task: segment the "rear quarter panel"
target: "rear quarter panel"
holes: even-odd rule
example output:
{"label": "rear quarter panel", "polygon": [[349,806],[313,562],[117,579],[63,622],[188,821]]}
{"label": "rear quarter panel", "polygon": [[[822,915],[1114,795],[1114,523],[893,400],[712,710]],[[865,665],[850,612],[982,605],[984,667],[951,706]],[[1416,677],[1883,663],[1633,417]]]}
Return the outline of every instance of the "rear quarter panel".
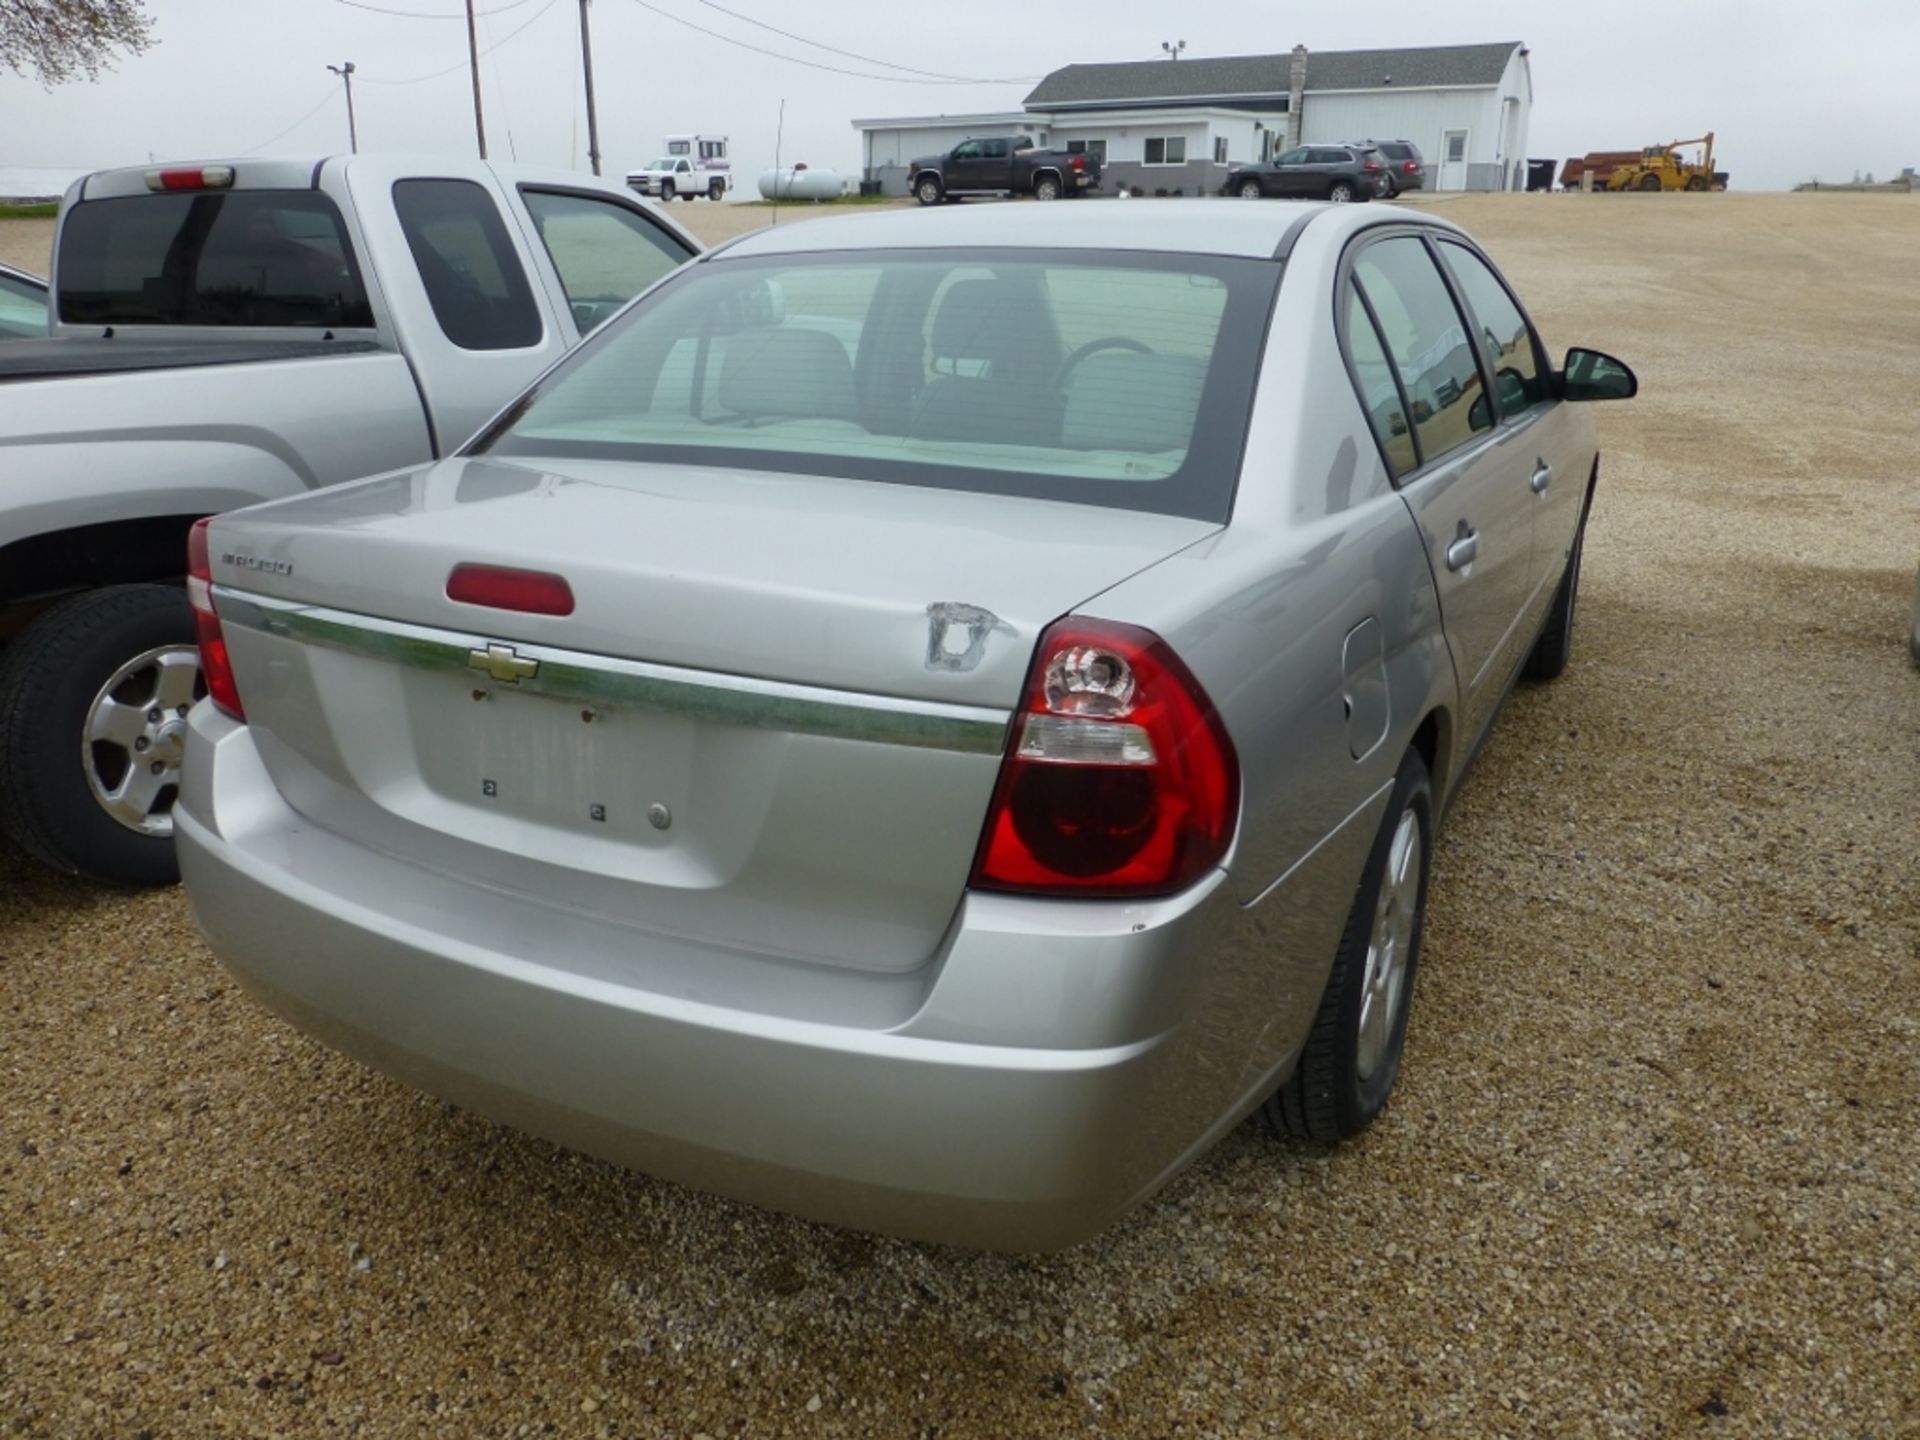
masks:
{"label": "rear quarter panel", "polygon": [[[1240,828],[1229,862],[1231,890],[1242,908],[1243,930],[1209,962],[1221,971],[1207,986],[1210,1027],[1245,1062],[1240,1076],[1249,1086],[1286,1060],[1304,1036],[1395,773],[1423,718],[1454,705],[1455,678],[1424,547],[1406,506],[1392,486],[1340,355],[1333,323],[1333,285],[1341,241],[1316,242],[1311,226],[1296,249],[1275,304],[1233,516],[1228,529],[1109,590],[1081,608],[1085,613],[1147,626],[1171,643],[1207,690],[1235,742],[1243,778]],[[1346,711],[1343,657],[1348,634],[1370,618],[1381,628],[1387,725],[1356,744]]]}

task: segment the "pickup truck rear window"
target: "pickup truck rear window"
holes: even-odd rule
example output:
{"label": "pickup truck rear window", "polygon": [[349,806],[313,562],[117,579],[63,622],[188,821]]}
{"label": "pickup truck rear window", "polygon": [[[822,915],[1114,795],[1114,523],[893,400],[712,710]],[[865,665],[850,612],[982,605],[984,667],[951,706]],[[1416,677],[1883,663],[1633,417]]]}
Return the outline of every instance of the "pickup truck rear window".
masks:
{"label": "pickup truck rear window", "polygon": [[244,190],[119,197],[81,202],[69,210],[60,228],[57,300],[60,320],[72,324],[364,328],[374,324],[357,262],[340,215],[330,198],[311,191]]}
{"label": "pickup truck rear window", "polygon": [[472,448],[504,455],[617,459],[792,472],[1046,498],[1224,521],[1231,508],[1266,323],[1281,267],[1269,261],[1097,251],[940,250],[840,252],[718,261],[686,267],[601,330]]}

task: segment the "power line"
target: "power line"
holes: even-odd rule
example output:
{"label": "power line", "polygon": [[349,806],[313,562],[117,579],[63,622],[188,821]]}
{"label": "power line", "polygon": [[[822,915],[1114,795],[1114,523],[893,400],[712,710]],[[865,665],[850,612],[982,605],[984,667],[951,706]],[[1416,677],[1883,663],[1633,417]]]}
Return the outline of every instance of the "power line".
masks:
{"label": "power line", "polygon": [[[389,16],[426,20],[449,20],[464,21],[466,13],[422,12],[404,9],[395,9],[367,3],[363,0],[335,0],[339,4],[353,8]],[[531,0],[509,0],[511,2],[480,14],[486,16],[497,15],[520,7]]]}
{"label": "power line", "polygon": [[790,63],[855,78],[892,83],[910,83],[924,85],[999,83],[967,80],[929,79],[913,76],[876,74],[834,66],[770,50],[707,28],[653,5],[647,0],[631,0],[639,7],[689,29],[746,50]]}
{"label": "power line", "polygon": [[[470,69],[469,61],[464,61],[430,74],[400,79],[381,79],[356,73],[362,84],[403,85],[425,82]],[[492,53],[512,40],[535,23],[556,4],[559,0],[546,0],[545,4],[524,22],[479,53],[483,56]]]}
{"label": "power line", "polygon": [[957,77],[946,74],[921,70],[825,44],[730,9],[711,0],[696,0],[699,4],[742,22],[809,46],[848,58],[917,76],[956,83],[974,84],[1031,83],[1039,77],[987,78]]}
{"label": "power line", "polygon": [[248,149],[237,152],[238,156],[243,157],[255,154],[272,146],[309,120],[334,98],[336,94],[330,81],[325,91],[317,103],[299,118],[269,140]]}

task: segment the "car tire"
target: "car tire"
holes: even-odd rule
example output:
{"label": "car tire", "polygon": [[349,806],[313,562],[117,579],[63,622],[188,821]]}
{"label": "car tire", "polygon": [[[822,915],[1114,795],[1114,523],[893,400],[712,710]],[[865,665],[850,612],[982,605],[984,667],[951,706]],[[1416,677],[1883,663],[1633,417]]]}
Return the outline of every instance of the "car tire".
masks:
{"label": "car tire", "polygon": [[1241,181],[1237,191],[1237,197],[1243,199],[1259,199],[1264,198],[1264,190],[1260,183],[1257,179],[1248,178]]}
{"label": "car tire", "polygon": [[660,197],[663,204],[669,203],[674,199],[677,192],[675,183],[670,180],[663,180],[660,187]]}
{"label": "car tire", "polygon": [[1292,1074],[1265,1104],[1264,1113],[1276,1131],[1293,1138],[1329,1143],[1350,1138],[1368,1127],[1384,1108],[1399,1073],[1418,963],[1428,883],[1433,827],[1433,795],[1426,765],[1418,752],[1409,750],[1396,776],[1387,809],[1371,850],[1310,1031]]}
{"label": "car tire", "polygon": [[920,177],[916,182],[914,188],[915,198],[921,206],[932,206],[941,203],[944,198],[944,191],[941,181],[935,176],[928,175]]}
{"label": "car tire", "polygon": [[1033,195],[1037,200],[1048,201],[1058,200],[1063,192],[1060,177],[1050,174],[1045,174],[1036,178],[1033,188]]}
{"label": "car tire", "polygon": [[1586,521],[1583,514],[1564,573],[1546,621],[1524,665],[1522,673],[1525,679],[1543,682],[1558,678],[1566,669],[1570,661]]}
{"label": "car tire", "polygon": [[1348,203],[1354,201],[1357,192],[1350,182],[1343,181],[1335,181],[1329,188],[1327,198],[1331,203]]}
{"label": "car tire", "polygon": [[[199,673],[193,618],[183,590],[165,585],[129,585],[96,590],[67,601],[34,621],[8,648],[0,668],[0,821],[24,850],[60,870],[123,886],[158,886],[177,882],[170,809],[178,778],[177,762],[184,708],[205,692]],[[121,807],[148,816],[148,832],[116,817],[95,790],[115,782],[114,764],[123,783],[145,764],[167,764],[152,785],[134,784]],[[161,716],[137,736],[88,743],[109,703]]]}
{"label": "car tire", "polygon": [[713,202],[719,202],[724,198],[725,186],[723,181],[716,180],[709,183],[706,193],[708,199]]}

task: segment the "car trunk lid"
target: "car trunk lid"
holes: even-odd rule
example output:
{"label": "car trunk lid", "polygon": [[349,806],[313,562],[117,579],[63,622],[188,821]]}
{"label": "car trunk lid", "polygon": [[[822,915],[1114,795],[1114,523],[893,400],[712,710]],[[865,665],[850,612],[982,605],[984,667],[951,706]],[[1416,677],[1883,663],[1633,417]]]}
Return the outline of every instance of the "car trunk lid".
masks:
{"label": "car trunk lid", "polygon": [[[910,969],[935,952],[963,889],[1035,638],[1053,618],[1219,527],[1177,517],[899,485],[715,469],[574,461],[542,466],[467,458],[253,509],[214,522],[211,564],[248,718],[275,783],[313,821],[399,857],[594,914],[742,950],[879,969]],[[450,601],[446,578],[461,563],[559,574],[575,600],[569,615],[533,614]]]}

